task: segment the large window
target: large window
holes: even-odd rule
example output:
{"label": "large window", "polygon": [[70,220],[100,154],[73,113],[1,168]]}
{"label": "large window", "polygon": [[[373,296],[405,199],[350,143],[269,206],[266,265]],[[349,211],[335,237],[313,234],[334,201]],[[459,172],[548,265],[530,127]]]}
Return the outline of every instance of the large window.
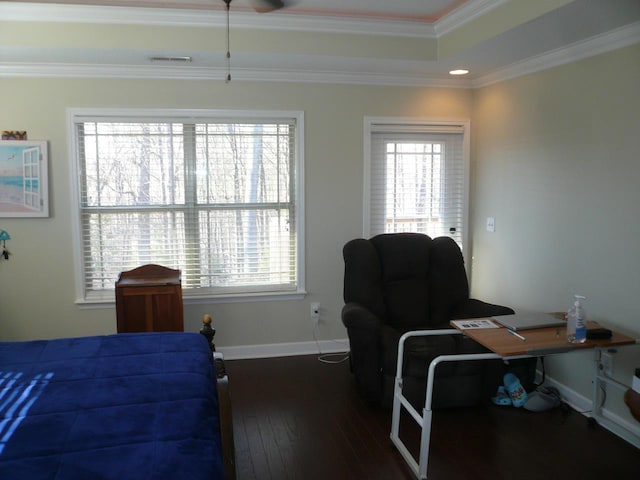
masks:
{"label": "large window", "polygon": [[254,113],[206,111],[150,111],[122,112],[73,110],[69,114],[73,136],[77,191],[79,296],[82,301],[112,300],[115,282],[120,272],[145,264],[154,263],[181,270],[184,296],[236,296],[299,293],[303,290],[301,252],[302,239],[301,168],[302,113],[285,112]]}
{"label": "large window", "polygon": [[460,122],[399,119],[367,118],[365,124],[365,236],[395,232],[415,232],[424,233],[432,237],[451,236],[465,253],[468,209],[467,205],[469,156],[468,139],[469,126],[467,121]]}

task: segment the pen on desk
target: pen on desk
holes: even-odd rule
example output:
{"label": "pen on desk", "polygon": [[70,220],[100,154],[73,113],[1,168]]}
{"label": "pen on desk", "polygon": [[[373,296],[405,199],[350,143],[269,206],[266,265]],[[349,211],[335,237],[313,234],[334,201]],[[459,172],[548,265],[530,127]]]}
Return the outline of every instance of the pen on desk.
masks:
{"label": "pen on desk", "polygon": [[514,336],[515,336],[523,341],[526,341],[526,338],[523,336],[519,334],[512,330],[508,329],[507,328],[508,333],[509,333]]}

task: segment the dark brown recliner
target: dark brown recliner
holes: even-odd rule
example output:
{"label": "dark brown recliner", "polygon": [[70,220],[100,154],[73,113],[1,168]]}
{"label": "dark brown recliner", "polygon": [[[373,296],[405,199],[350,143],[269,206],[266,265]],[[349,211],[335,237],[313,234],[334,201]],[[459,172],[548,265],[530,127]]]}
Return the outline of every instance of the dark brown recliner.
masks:
{"label": "dark brown recliner", "polygon": [[[356,239],[348,242],[343,250],[345,264],[343,322],[348,332],[351,354],[351,365],[360,393],[365,399],[389,407],[392,402],[399,339],[402,334],[412,330],[450,328],[449,321],[453,319],[486,317],[513,313],[512,308],[486,303],[469,297],[469,290],[462,252],[454,240],[448,237],[431,238],[426,235],[414,233],[381,234],[370,239]],[[472,406],[494,393],[499,380],[500,361],[461,361],[442,363],[437,367],[432,408]],[[441,354],[487,352],[485,348],[461,334],[444,336],[411,338],[405,344],[403,383],[403,394],[417,407],[423,406],[429,362]]]}

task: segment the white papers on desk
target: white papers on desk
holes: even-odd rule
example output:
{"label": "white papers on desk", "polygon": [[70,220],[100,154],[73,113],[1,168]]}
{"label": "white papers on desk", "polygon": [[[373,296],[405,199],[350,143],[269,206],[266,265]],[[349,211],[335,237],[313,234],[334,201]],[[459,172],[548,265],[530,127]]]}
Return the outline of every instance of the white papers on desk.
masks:
{"label": "white papers on desk", "polygon": [[460,330],[472,329],[499,328],[499,325],[487,318],[473,318],[471,319],[455,320],[451,322]]}

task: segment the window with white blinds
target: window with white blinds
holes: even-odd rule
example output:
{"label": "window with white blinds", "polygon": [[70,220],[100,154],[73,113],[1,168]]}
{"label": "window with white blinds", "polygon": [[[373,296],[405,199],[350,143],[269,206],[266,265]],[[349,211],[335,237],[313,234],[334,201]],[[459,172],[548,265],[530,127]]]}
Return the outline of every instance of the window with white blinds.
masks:
{"label": "window with white blinds", "polygon": [[267,115],[226,112],[200,112],[185,117],[178,112],[164,112],[160,115],[131,113],[115,115],[81,112],[71,113],[76,165],[78,213],[79,270],[82,300],[89,301],[111,299],[119,272],[152,263],[182,270],[183,295],[210,296],[291,293],[299,292],[301,275],[300,246],[303,242],[300,172],[302,162],[300,145],[302,114],[287,112]]}
{"label": "window with white blinds", "polygon": [[365,166],[365,236],[395,232],[415,232],[424,233],[432,237],[451,236],[465,252],[468,209],[468,173],[469,167],[468,122],[417,121],[396,119],[368,119],[365,123]]}

